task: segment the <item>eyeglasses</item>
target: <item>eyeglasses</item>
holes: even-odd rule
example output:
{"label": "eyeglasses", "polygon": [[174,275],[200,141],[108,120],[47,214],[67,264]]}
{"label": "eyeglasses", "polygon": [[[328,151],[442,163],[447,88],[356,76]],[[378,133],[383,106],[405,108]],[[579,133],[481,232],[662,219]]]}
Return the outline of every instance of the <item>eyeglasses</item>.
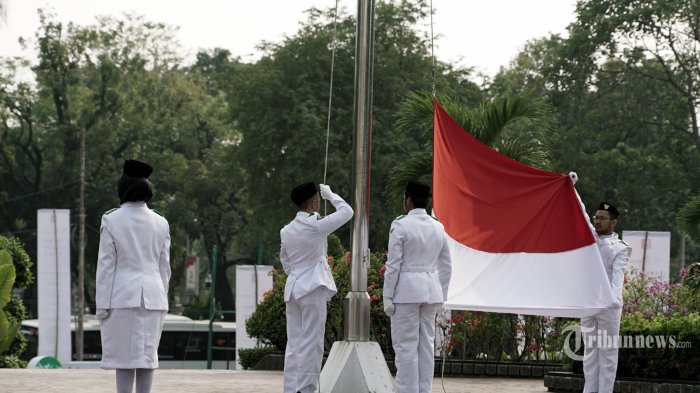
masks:
{"label": "eyeglasses", "polygon": [[595,216],[591,218],[593,219],[591,220],[596,221],[601,221],[610,220],[613,218],[601,216]]}

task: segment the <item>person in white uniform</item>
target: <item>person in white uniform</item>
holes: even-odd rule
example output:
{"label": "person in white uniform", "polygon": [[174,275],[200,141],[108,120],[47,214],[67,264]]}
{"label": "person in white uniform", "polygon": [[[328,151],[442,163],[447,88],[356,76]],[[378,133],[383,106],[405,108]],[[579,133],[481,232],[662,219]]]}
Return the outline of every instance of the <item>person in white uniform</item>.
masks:
{"label": "person in white uniform", "polygon": [[170,235],[168,221],[155,211],[148,208],[147,203],[153,196],[152,186],[147,179],[153,170],[148,164],[134,160],[127,160],[118,184],[119,208],[108,211],[102,217],[96,277],[96,299],[97,317],[101,319],[102,360],[99,366],[104,369],[116,369],[117,393],[132,393],[135,381],[137,393],[150,393],[154,371],[158,366],[158,349],[164,318],[168,308],[168,289],[171,273],[170,262]]}
{"label": "person in white uniform", "polygon": [[612,344],[603,341],[607,336],[611,339],[618,339],[623,300],[622,293],[624,282],[624,271],[631,253],[631,246],[619,239],[614,230],[618,221],[619,213],[615,206],[602,201],[592,220],[596,233],[597,243],[612,290],[614,303],[613,308],[603,310],[597,314],[590,317],[582,318],[581,322],[585,348],[583,364],[585,380],[584,392],[613,393],[618,360],[618,347],[616,343]]}
{"label": "person in white uniform", "polygon": [[311,393],[317,390],[324,350],[324,339],[327,310],[327,302],[336,294],[337,290],[327,259],[327,237],[353,217],[353,210],[341,197],[331,191],[329,186],[320,184],[320,193],[323,198],[331,202],[336,211],[325,217],[319,216],[320,200],[315,183],[309,182],[294,188],[291,194],[291,199],[298,208],[295,218],[280,231],[281,243],[280,258],[284,271],[288,275],[285,288],[287,340],[284,370],[284,393]]}
{"label": "person in white uniform", "polygon": [[434,354],[435,320],[437,312],[442,309],[446,299],[451,275],[451,258],[449,244],[442,224],[427,213],[426,208],[430,201],[430,187],[425,184],[412,181],[406,186],[404,200],[404,210],[408,213],[393,220],[390,231],[383,291],[384,310],[391,319],[391,332],[395,356],[397,393],[425,392],[431,392],[434,372]]}

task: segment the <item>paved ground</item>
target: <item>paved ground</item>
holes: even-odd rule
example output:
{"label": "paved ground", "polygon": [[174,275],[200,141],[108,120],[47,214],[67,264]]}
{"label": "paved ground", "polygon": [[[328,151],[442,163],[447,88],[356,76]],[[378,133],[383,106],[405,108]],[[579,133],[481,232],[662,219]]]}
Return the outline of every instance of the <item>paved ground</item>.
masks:
{"label": "paved ground", "polygon": [[[200,393],[229,392],[252,393],[282,392],[282,372],[271,371],[175,370],[156,370],[152,393],[188,393],[195,392]],[[30,369],[0,369],[0,392],[5,393],[53,392],[88,393],[115,393],[115,380],[114,371],[75,369],[52,370]],[[446,393],[523,393],[547,391],[541,379],[453,378],[445,378],[444,385]],[[443,392],[440,378],[435,378],[433,392],[438,393]]]}

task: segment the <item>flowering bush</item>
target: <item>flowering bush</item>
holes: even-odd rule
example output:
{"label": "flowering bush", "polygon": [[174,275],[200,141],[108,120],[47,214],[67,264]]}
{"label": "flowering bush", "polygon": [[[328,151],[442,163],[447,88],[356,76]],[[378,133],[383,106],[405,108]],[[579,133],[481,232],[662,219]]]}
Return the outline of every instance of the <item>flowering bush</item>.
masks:
{"label": "flowering bush", "polygon": [[449,357],[456,359],[479,359],[499,361],[504,360],[520,361],[533,360],[552,360],[557,348],[561,348],[561,331],[568,320],[559,318],[555,319],[547,317],[535,316],[520,316],[513,314],[461,311],[452,311],[451,321],[445,321],[438,325],[438,329],[449,334],[446,350]]}
{"label": "flowering bush", "polygon": [[[698,292],[691,290],[688,286],[681,283],[671,283],[648,275],[635,269],[627,271],[623,295],[623,316],[640,316],[647,319],[657,316],[666,316],[685,315],[694,310],[699,311]],[[686,282],[687,271],[682,268],[679,274],[679,278],[682,282]]]}
{"label": "flowering bush", "polygon": [[249,318],[246,322],[246,328],[249,335],[258,339],[261,344],[271,346],[280,351],[285,349],[287,339],[286,334],[284,291],[286,276],[283,272],[274,271],[273,278],[273,288],[263,294],[263,301],[257,306],[256,310]]}
{"label": "flowering bush", "polygon": [[[450,335],[445,349],[449,357],[463,359],[478,359],[522,361],[529,360],[567,360],[562,352],[563,342],[562,332],[568,325],[580,323],[575,319],[531,316],[461,311],[454,311],[450,321],[445,321],[438,327]],[[623,295],[624,299],[622,327],[629,330],[631,321],[650,320],[657,318],[681,317],[700,311],[700,292],[692,286],[700,281],[700,263],[689,266],[688,270],[681,269],[678,279],[683,283],[669,283],[634,270],[628,271]]]}
{"label": "flowering bush", "polygon": [[689,346],[666,347],[657,345],[651,348],[645,347],[624,348],[620,350],[618,372],[619,376],[652,378],[700,380],[700,352],[697,347],[700,340],[700,292],[694,287],[696,278],[700,276],[700,264],[695,263],[687,269],[680,269],[678,277],[679,283],[672,284],[637,271],[632,270],[627,276],[623,295],[624,299],[623,315],[621,321],[620,336],[652,338],[656,345],[662,341],[670,344],[671,337],[675,345],[689,342]]}
{"label": "flowering bush", "polygon": [[[287,339],[286,330],[284,291],[287,276],[284,272],[273,270],[273,288],[264,294],[263,302],[259,305],[256,310],[246,322],[246,327],[249,335],[258,339],[262,344],[271,345],[281,352],[285,349]],[[337,237],[331,234],[328,239],[328,263],[334,278],[338,292],[328,303],[328,311],[325,332],[325,346],[327,352],[335,341],[341,341],[344,337],[344,300],[349,289],[350,263],[350,253],[345,251]],[[370,254],[370,265],[367,276],[367,291],[370,298],[370,340],[378,342],[384,352],[388,352],[391,347],[389,318],[383,311],[382,294],[384,265],[386,258],[386,254]]]}
{"label": "flowering bush", "polygon": [[[579,323],[574,319],[463,311],[456,311],[451,313],[451,319],[438,324],[438,331],[450,335],[444,348],[450,358],[524,361],[531,360],[567,360],[562,353],[563,341],[562,331],[569,325]],[[630,321],[652,320],[656,317],[683,317],[700,310],[700,291],[692,288],[690,284],[700,280],[700,262],[679,273],[682,284],[670,284],[641,273],[632,271],[626,277],[622,327],[631,330]],[[286,331],[285,304],[283,298],[286,275],[273,269],[274,284],[272,289],[264,294],[264,300],[246,323],[249,335],[259,339],[261,344],[274,346],[278,351],[283,351],[287,342]],[[344,305],[349,286],[350,255],[342,246],[338,238],[332,235],[328,239],[328,263],[335,280],[338,292],[329,303],[325,334],[325,349],[329,350],[333,342],[343,340],[344,332]],[[392,354],[390,320],[383,310],[383,278],[387,253],[372,253],[370,259],[367,290],[370,300],[370,339],[379,343],[384,353]]]}

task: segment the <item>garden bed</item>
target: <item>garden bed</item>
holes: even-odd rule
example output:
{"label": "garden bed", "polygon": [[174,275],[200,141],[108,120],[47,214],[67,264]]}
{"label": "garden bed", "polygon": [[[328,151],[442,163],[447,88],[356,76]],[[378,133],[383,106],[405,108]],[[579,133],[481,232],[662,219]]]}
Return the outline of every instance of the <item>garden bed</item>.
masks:
{"label": "garden bed", "polygon": [[[700,393],[700,382],[651,379],[630,378],[618,377],[615,382],[613,393]],[[574,392],[582,392],[584,385],[584,376],[581,374],[575,374],[567,372],[550,372],[544,376],[544,384],[548,389],[549,392],[565,393]]]}
{"label": "garden bed", "polygon": [[[546,374],[550,372],[563,370],[563,365],[556,363],[532,362],[525,362],[521,363],[467,360],[461,361],[450,360],[445,363],[445,376],[484,377],[506,377],[529,378],[543,378]],[[272,353],[264,356],[254,367],[255,370],[271,370],[282,371],[284,368],[284,353]],[[442,364],[441,359],[436,359],[435,364],[435,375],[440,377]],[[396,371],[393,359],[387,359],[387,364],[392,374]]]}

